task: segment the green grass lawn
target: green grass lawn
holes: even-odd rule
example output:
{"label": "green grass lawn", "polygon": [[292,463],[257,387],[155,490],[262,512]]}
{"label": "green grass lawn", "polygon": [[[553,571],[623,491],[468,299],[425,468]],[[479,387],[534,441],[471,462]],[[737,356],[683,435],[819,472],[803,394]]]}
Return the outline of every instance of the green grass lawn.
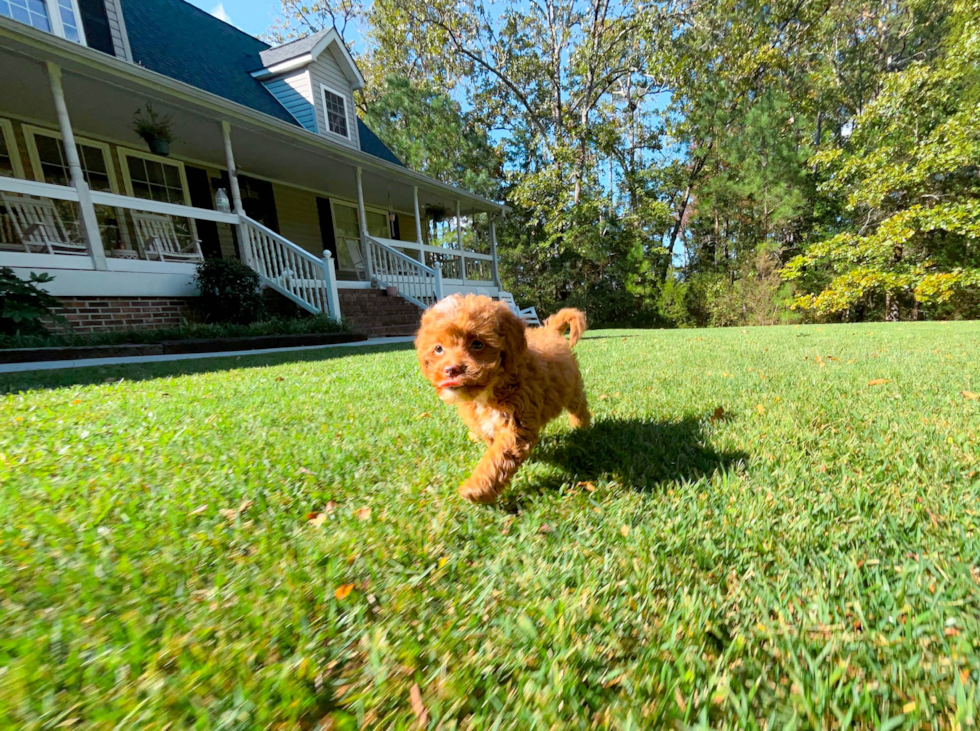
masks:
{"label": "green grass lawn", "polygon": [[455,491],[481,453],[455,415],[423,382],[409,349],[335,350],[0,377],[0,531],[0,728],[276,729],[435,728],[499,729],[652,728],[658,725],[769,728],[976,728],[980,722],[980,404],[980,323],[926,323],[696,331],[597,331],[577,346],[595,418],[593,429],[572,434],[564,419],[553,424],[499,508],[465,505]]}

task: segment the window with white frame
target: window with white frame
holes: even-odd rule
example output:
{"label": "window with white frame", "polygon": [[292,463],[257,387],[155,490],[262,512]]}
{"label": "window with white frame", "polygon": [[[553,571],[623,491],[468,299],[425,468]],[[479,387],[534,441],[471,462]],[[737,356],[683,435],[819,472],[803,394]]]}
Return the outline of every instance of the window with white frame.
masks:
{"label": "window with white frame", "polygon": [[[127,194],[132,197],[172,204],[190,206],[190,196],[183,163],[142,152],[119,148],[118,153]],[[175,232],[182,246],[198,238],[196,223],[192,218],[182,216],[170,215]],[[145,242],[137,241],[137,246],[141,249],[145,246]]]}
{"label": "window with white frame", "polygon": [[128,193],[133,197],[180,205],[190,205],[184,169],[181,163],[127,150],[120,149],[119,154]]}
{"label": "window with white frame", "polygon": [[[40,182],[66,186],[71,184],[70,172],[61,134],[53,131],[24,125],[25,138],[36,179]],[[116,192],[110,162],[109,147],[103,143],[76,138],[76,145],[81,166],[86,182],[92,190],[104,192]]]}
{"label": "window with white frame", "polygon": [[0,119],[0,176],[23,178],[23,169],[17,148],[12,124],[7,119]]}
{"label": "window with white frame", "polygon": [[62,37],[74,42],[85,44],[84,32],[80,20],[81,14],[76,0],[0,0],[0,15],[8,17],[39,29]]}
{"label": "window with white frame", "polygon": [[[71,185],[71,176],[61,132],[23,124],[22,129],[35,179],[39,182],[67,186]],[[76,138],[76,147],[84,179],[93,191],[116,193],[117,189],[108,144],[82,138]],[[103,243],[108,247],[115,246],[122,235],[119,223],[120,212],[110,206],[96,205],[95,210]],[[60,200],[58,204],[64,220],[74,226],[78,226],[74,205]]]}
{"label": "window with white frame", "polygon": [[350,137],[349,132],[345,98],[340,94],[322,85],[324,112],[329,131],[349,139]]}

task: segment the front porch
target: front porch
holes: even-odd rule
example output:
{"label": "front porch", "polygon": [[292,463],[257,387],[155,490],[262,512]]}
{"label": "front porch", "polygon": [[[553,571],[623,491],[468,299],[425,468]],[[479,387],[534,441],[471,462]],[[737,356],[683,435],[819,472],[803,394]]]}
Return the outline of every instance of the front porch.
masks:
{"label": "front porch", "polygon": [[[499,292],[496,262],[495,218],[504,212],[501,206],[359,151],[330,147],[321,137],[146,70],[125,64],[92,51],[28,29],[0,25],[0,85],[6,92],[0,100],[0,263],[26,278],[30,272],[47,272],[55,278],[46,288],[64,301],[113,298],[193,298],[197,293],[193,280],[196,263],[206,257],[238,258],[258,272],[263,283],[307,310],[346,318],[342,302],[353,308],[360,299],[341,295],[344,291],[397,289],[398,297],[420,309],[451,292]],[[151,154],[131,129],[132,113],[149,103],[158,114],[172,116],[176,138],[168,157]],[[23,210],[48,223],[31,227]],[[230,203],[222,210],[222,190]],[[134,326],[119,317],[120,327]]]}

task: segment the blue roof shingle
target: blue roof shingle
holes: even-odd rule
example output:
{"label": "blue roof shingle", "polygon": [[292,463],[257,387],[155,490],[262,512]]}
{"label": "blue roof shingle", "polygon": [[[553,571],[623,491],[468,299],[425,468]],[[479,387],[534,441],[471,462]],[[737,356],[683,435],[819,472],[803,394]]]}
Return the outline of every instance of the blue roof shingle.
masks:
{"label": "blue roof shingle", "polygon": [[[123,11],[134,62],[146,68],[297,126],[299,122],[249,73],[263,67],[262,53],[271,49],[268,44],[241,31],[183,0],[123,0]],[[358,127],[363,152],[400,165],[400,161],[359,118]]]}

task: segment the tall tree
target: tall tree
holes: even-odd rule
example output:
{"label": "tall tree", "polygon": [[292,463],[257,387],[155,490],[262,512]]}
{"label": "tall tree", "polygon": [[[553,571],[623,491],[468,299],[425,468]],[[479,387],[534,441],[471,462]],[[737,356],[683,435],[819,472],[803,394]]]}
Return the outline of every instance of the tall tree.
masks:
{"label": "tall tree", "polygon": [[899,319],[903,306],[911,316],[917,315],[920,305],[942,306],[964,296],[974,297],[980,282],[980,22],[980,4],[975,0],[956,1],[939,57],[932,63],[916,61],[881,81],[881,90],[854,120],[853,131],[845,145],[819,153],[814,160],[828,174],[821,191],[844,201],[844,230],[814,243],[788,265],[786,276],[812,292],[798,298],[796,306],[823,316],[881,312],[886,319]]}

